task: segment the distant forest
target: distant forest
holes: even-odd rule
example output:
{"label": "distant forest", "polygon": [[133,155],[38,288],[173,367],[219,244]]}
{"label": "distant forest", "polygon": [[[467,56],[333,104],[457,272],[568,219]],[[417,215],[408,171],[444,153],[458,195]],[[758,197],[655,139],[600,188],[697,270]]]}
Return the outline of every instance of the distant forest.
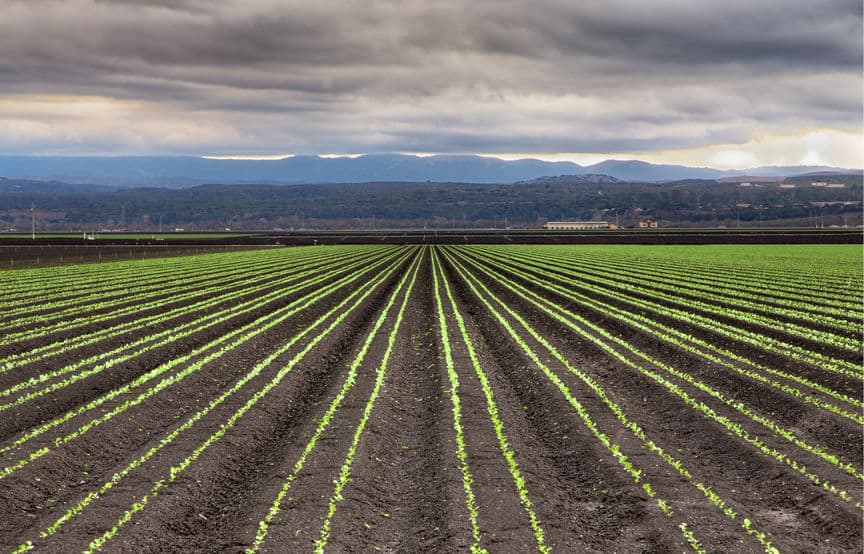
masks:
{"label": "distant forest", "polygon": [[416,183],[375,183],[299,185],[202,185],[184,189],[142,188],[114,190],[105,188],[14,180],[0,180],[0,230],[29,230],[32,205],[40,231],[123,229],[131,231],[252,229],[425,228],[536,228],[551,220],[605,220],[623,227],[636,225],[640,218],[653,216],[665,227],[861,225],[862,219],[862,176],[831,176],[830,181],[845,184],[843,188],[813,187],[810,182],[824,177],[799,177],[786,180],[795,188],[781,187],[776,183],[754,183],[750,186],[722,182],[693,180],[668,183],[568,183],[559,177],[512,184]]}

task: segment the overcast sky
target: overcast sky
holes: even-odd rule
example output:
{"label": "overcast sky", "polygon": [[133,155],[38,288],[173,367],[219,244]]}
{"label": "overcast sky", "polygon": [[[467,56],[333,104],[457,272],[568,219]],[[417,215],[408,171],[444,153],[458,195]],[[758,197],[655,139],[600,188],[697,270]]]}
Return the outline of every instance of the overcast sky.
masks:
{"label": "overcast sky", "polygon": [[595,161],[610,157],[728,167],[802,163],[862,167],[862,5],[860,0],[446,0],[426,1],[142,0],[0,0],[0,154],[169,154],[266,156],[293,153],[353,153],[374,152],[471,153]]}

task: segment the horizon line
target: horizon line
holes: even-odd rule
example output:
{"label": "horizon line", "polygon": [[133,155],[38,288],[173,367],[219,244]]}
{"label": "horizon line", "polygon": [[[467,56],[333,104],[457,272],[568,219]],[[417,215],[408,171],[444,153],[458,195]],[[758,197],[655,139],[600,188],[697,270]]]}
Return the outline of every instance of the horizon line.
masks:
{"label": "horizon line", "polygon": [[779,165],[775,164],[744,167],[724,168],[706,165],[688,165],[684,163],[662,163],[648,162],[639,158],[628,158],[610,157],[597,162],[585,164],[566,159],[547,159],[551,156],[574,155],[567,153],[510,154],[478,153],[467,153],[384,151],[380,152],[350,153],[291,153],[268,155],[250,155],[242,154],[232,155],[180,154],[16,154],[0,153],[0,157],[51,158],[186,158],[231,161],[281,161],[294,158],[304,157],[326,159],[356,159],[360,157],[390,155],[420,158],[441,157],[477,157],[494,159],[505,162],[536,161],[547,163],[567,163],[584,169],[607,162],[639,162],[654,166],[676,166],[697,169],[710,169],[720,171],[743,171],[773,167],[828,168],[853,172],[862,172],[864,168],[841,167],[822,164],[793,164]]}

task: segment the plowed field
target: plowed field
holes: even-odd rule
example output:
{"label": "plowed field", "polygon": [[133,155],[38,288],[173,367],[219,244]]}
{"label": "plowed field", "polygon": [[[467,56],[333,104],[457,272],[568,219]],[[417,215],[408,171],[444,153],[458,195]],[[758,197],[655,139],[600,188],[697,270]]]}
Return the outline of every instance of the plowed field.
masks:
{"label": "plowed field", "polygon": [[862,423],[862,282],[859,246],[390,246],[284,248],[0,272],[0,547],[3,551],[80,552],[861,552],[862,548]]}

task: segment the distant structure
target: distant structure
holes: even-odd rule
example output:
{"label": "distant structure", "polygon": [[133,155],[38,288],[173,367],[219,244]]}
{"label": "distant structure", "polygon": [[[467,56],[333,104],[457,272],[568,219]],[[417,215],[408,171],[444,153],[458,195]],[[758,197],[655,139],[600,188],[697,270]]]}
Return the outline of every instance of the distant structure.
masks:
{"label": "distant structure", "polygon": [[752,183],[748,181],[743,181],[745,182],[740,182],[739,186],[742,187],[751,187],[752,185]]}
{"label": "distant structure", "polygon": [[780,183],[779,185],[778,183],[778,188],[783,189],[794,189],[796,184],[792,183]]}
{"label": "distant structure", "polygon": [[658,223],[656,219],[652,217],[646,217],[638,221],[638,227],[641,229],[658,228]]}
{"label": "distant structure", "polygon": [[604,221],[551,221],[544,224],[544,228],[550,230],[589,230],[612,229],[616,229],[617,225]]}

